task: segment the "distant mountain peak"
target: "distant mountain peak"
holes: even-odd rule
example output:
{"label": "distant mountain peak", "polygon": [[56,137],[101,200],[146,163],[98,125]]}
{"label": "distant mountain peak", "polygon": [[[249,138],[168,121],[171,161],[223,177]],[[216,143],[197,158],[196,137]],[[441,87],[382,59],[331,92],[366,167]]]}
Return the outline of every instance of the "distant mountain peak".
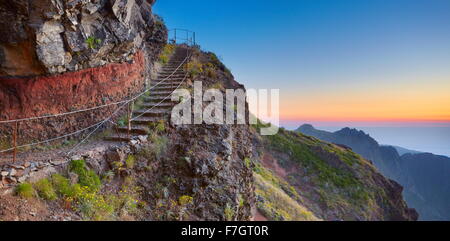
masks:
{"label": "distant mountain peak", "polygon": [[313,125],[309,124],[305,124],[301,125],[298,129],[315,129]]}

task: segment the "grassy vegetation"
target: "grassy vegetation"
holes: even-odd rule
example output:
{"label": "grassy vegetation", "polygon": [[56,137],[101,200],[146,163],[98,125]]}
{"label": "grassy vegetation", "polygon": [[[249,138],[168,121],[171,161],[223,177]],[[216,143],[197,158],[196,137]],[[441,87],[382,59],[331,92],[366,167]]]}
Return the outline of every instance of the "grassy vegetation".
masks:
{"label": "grassy vegetation", "polygon": [[94,49],[98,48],[98,47],[102,42],[102,40],[100,39],[98,39],[92,36],[88,37],[85,41],[85,42],[88,46],[89,49]]}
{"label": "grassy vegetation", "polygon": [[313,214],[304,207],[299,204],[300,197],[293,187],[283,180],[282,180],[266,169],[259,164],[256,164],[254,174],[256,186],[257,204],[258,209],[268,218],[271,220],[282,221],[303,221],[318,220]]}
{"label": "grassy vegetation", "polygon": [[244,160],[244,164],[247,168],[251,168],[251,166],[252,162],[250,158],[245,158]]}
{"label": "grassy vegetation", "polygon": [[[345,219],[351,219],[355,217],[354,214],[357,212],[360,218],[373,213],[373,209],[377,199],[384,199],[385,195],[380,192],[377,184],[372,181],[370,177],[370,170],[373,170],[368,163],[355,153],[350,150],[298,133],[280,129],[279,134],[272,136],[265,136],[262,140],[266,149],[272,152],[272,154],[288,155],[288,159],[279,160],[282,166],[289,162],[296,165],[303,172],[302,177],[290,176],[288,178],[293,185],[300,185],[302,179],[306,178],[307,182],[315,188],[310,192],[304,194],[309,196],[307,197],[319,198],[320,203],[331,210],[335,210]],[[260,128],[268,126],[260,122],[252,127],[258,131]],[[347,217],[347,212],[353,213]]]}
{"label": "grassy vegetation", "polygon": [[[100,191],[101,184],[100,179],[95,173],[87,169],[83,160],[71,161],[70,169],[79,175],[78,183],[71,184],[70,180],[60,174],[53,174],[50,179],[45,178],[40,180],[34,184],[24,183],[19,185],[16,189],[16,194],[24,198],[32,198],[37,192],[37,196],[45,200],[60,200],[64,202],[66,208],[70,208],[80,213],[83,219],[96,221],[105,220],[116,220],[123,215],[138,214],[145,204],[139,200],[141,190],[135,183],[134,178],[126,178],[117,194],[104,193]],[[129,165],[131,158],[127,158],[127,165]]]}
{"label": "grassy vegetation", "polygon": [[215,89],[216,89],[220,90],[224,88],[222,83],[221,82],[217,82],[213,84],[208,88]]}
{"label": "grassy vegetation", "polygon": [[162,52],[159,57],[159,61],[163,64],[167,64],[169,62],[170,58],[174,52],[176,47],[174,44],[168,44],[163,48]]}
{"label": "grassy vegetation", "polygon": [[185,69],[186,67],[186,72],[189,74],[190,78],[194,78],[198,75],[203,73],[204,72],[204,68],[203,64],[196,59],[194,59],[187,63]]}
{"label": "grassy vegetation", "polygon": [[[73,198],[77,195],[75,195],[75,190],[79,189],[77,188],[73,188],[75,187],[71,185],[69,180],[63,176],[59,174],[53,174],[51,178],[52,184],[56,192],[60,197],[65,198]],[[78,185],[80,184],[76,184],[74,185]]]}
{"label": "grassy vegetation", "polygon": [[11,143],[5,136],[4,138],[0,138],[0,150],[5,150],[11,148]]}
{"label": "grassy vegetation", "polygon": [[19,184],[16,188],[16,190],[15,190],[17,195],[23,198],[31,198],[35,196],[35,191],[33,187],[30,183],[21,183],[23,184]]}
{"label": "grassy vegetation", "polygon": [[151,150],[157,159],[161,158],[165,153],[166,153],[169,140],[166,136],[161,136],[154,134],[150,136],[150,141],[152,142],[152,146]]}
{"label": "grassy vegetation", "polygon": [[234,219],[235,213],[235,209],[234,211],[229,203],[227,203],[224,209],[224,214],[226,221],[233,221]]}
{"label": "grassy vegetation", "polygon": [[179,197],[179,201],[178,201],[180,205],[187,205],[192,203],[193,201],[193,197],[186,195],[182,195],[184,196]]}
{"label": "grassy vegetation", "polygon": [[55,191],[51,182],[46,178],[40,180],[34,184],[34,187],[37,191],[39,196],[44,199],[50,201],[57,199],[57,195]]}
{"label": "grassy vegetation", "polygon": [[263,178],[265,180],[270,183],[277,188],[281,189],[283,191],[293,199],[301,202],[302,200],[300,196],[295,189],[295,188],[285,181],[281,179],[272,173],[272,172],[265,168],[259,163],[255,163],[255,165],[253,169],[255,174],[257,174]]}
{"label": "grassy vegetation", "polygon": [[87,168],[84,160],[75,160],[70,163],[70,171],[71,171],[77,174],[79,179],[79,184],[92,190],[95,191],[99,190],[101,187],[101,183],[100,179],[96,173],[92,170],[90,170]]}
{"label": "grassy vegetation", "polygon": [[[165,121],[163,120],[161,120],[157,122],[153,122],[148,125],[148,126],[150,129],[150,131],[152,131],[156,133],[156,134],[160,134],[164,132],[166,129]],[[148,133],[151,134],[152,134],[152,132]]]}
{"label": "grassy vegetation", "polygon": [[213,65],[215,69],[219,69],[230,75],[231,75],[231,71],[225,66],[216,54],[212,52],[208,52],[207,55],[209,56],[210,62]]}
{"label": "grassy vegetation", "polygon": [[[319,147],[329,152],[335,153],[342,158],[343,162],[350,166],[351,166],[362,161],[357,156],[350,153],[344,153],[336,147],[333,147],[326,143],[321,142],[317,140],[305,138],[302,134],[286,131],[282,131],[278,134],[273,136],[268,136],[267,139],[269,142],[270,148],[285,153],[290,153],[291,157],[305,168],[310,176],[314,177],[314,180],[320,187],[332,190],[340,190],[339,194],[348,197],[348,200],[360,204],[368,200],[370,195],[360,180],[354,176],[355,175],[344,168],[337,168],[332,166],[324,160],[320,158],[312,151],[315,147]],[[326,200],[331,197],[336,192],[326,192],[324,195]]]}
{"label": "grassy vegetation", "polygon": [[129,155],[125,161],[126,165],[127,168],[129,169],[133,169],[135,165],[135,156],[133,155]]}
{"label": "grassy vegetation", "polygon": [[210,62],[205,65],[204,66],[204,71],[206,75],[207,76],[212,79],[216,79],[217,77],[217,71],[215,65]]}
{"label": "grassy vegetation", "polygon": [[118,126],[120,127],[124,127],[128,125],[128,116],[126,115],[122,115],[124,116],[121,116],[117,122]]}

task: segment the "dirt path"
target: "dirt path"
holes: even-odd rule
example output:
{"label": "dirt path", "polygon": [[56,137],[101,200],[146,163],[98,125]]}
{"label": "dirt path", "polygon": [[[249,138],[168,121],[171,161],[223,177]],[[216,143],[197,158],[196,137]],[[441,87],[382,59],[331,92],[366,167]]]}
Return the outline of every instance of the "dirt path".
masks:
{"label": "dirt path", "polygon": [[260,212],[258,211],[260,210],[257,210],[254,217],[254,221],[270,221]]}
{"label": "dirt path", "polygon": [[[52,160],[65,159],[63,158],[69,157],[68,152],[74,147],[63,147],[65,148],[53,149],[55,150],[41,151],[37,150],[19,153],[17,154],[16,163],[13,164],[19,164],[27,161],[32,162],[40,161],[41,162]],[[90,143],[84,144],[78,147],[74,152],[69,155],[71,156],[80,155],[88,153],[90,151],[95,150],[101,148],[108,148],[111,146],[118,145],[118,142],[93,141]],[[0,157],[0,165],[8,164],[12,164],[13,160],[12,154],[7,155],[3,154]]]}

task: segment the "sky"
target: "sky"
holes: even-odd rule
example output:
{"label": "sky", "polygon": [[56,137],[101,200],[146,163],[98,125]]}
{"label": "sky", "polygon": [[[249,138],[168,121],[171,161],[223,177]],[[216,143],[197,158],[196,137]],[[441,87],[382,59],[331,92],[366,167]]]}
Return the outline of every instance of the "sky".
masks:
{"label": "sky", "polygon": [[154,7],[154,12],[163,17],[169,28],[183,28],[193,30],[202,49],[215,52],[231,70],[237,80],[248,88],[267,89],[280,89],[280,109],[282,124],[289,127],[307,123],[323,126],[450,126],[450,0],[341,0],[337,1],[313,0],[225,0],[158,0]]}

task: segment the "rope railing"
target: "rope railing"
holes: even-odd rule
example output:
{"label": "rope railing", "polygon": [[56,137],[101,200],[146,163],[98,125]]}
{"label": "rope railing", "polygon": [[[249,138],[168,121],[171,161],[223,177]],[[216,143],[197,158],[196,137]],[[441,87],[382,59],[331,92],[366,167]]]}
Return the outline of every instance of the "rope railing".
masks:
{"label": "rope railing", "polygon": [[[88,140],[90,136],[91,136],[102,126],[107,122],[111,122],[113,125],[118,126],[118,124],[114,122],[111,121],[112,117],[116,114],[117,114],[119,110],[126,106],[126,104],[124,104],[114,113],[108,118],[101,122],[97,127],[97,128],[87,135],[87,137],[82,140],[67,153],[69,155],[79,146]],[[130,122],[135,120],[140,117],[149,112],[155,108],[160,106],[167,98],[171,96],[172,95],[168,95],[162,100],[136,117],[132,118],[129,118],[128,122],[130,123]],[[186,73],[183,79],[178,85],[174,91],[178,89],[184,82],[187,79],[188,73]],[[182,65],[189,59],[191,58],[191,54],[188,53],[185,59],[183,60]]]}
{"label": "rope railing", "polygon": [[[89,130],[95,128],[92,132],[91,132],[81,141],[76,145],[72,149],[68,154],[72,153],[79,146],[90,138],[98,129],[108,122],[112,122],[111,119],[121,110],[126,106],[133,102],[158,86],[169,79],[189,60],[191,56],[187,50],[187,54],[185,58],[172,73],[147,89],[130,99],[111,103],[85,109],[68,112],[49,115],[35,117],[31,117],[11,120],[6,120],[0,121],[0,124],[5,124],[16,123],[16,129],[14,135],[14,147],[9,148],[4,150],[0,150],[0,153],[14,151],[13,159],[16,160],[16,149],[30,147],[43,144],[73,136]],[[105,108],[110,106],[114,106],[116,105],[121,105],[111,115],[99,122],[95,124],[77,131],[57,137],[51,138],[46,140],[22,145],[18,146],[16,144],[16,139],[18,124],[25,121],[30,121],[49,118],[53,118],[87,112]],[[157,107],[169,97],[167,97],[151,108],[149,111],[154,108]],[[181,85],[187,78],[187,73],[182,81],[176,88],[177,90]],[[115,126],[118,124],[114,122]],[[132,121],[131,119],[128,121]]]}
{"label": "rope railing", "polygon": [[78,110],[70,112],[66,112],[62,113],[47,115],[35,117],[21,118],[23,119],[6,120],[0,121],[0,124],[8,124],[17,122],[30,121],[49,118],[53,118],[80,113],[84,112],[93,111],[93,110],[105,108],[111,106],[129,102],[129,101],[134,100],[156,87],[160,84],[164,82],[174,75],[175,72],[178,71],[181,66],[185,64],[186,58],[171,74],[151,87],[151,88],[144,91],[138,96],[131,99],[115,102],[90,108]]}

